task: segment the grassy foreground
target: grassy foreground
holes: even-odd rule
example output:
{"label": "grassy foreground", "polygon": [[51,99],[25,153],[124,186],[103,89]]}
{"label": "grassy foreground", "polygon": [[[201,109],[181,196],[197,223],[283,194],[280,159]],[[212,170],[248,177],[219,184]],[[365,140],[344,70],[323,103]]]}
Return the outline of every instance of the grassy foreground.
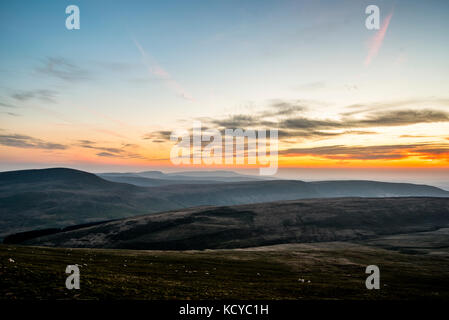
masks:
{"label": "grassy foreground", "polygon": [[[284,245],[247,249],[192,251],[148,251],[52,248],[6,245],[0,245],[0,299],[233,299],[407,299],[449,299],[449,260],[448,256],[410,254],[357,244],[333,242],[326,243]],[[65,267],[70,264],[79,264],[81,276],[81,290],[69,290],[65,288]],[[379,265],[381,274],[381,290],[367,290],[365,286],[365,267],[371,264]]]}

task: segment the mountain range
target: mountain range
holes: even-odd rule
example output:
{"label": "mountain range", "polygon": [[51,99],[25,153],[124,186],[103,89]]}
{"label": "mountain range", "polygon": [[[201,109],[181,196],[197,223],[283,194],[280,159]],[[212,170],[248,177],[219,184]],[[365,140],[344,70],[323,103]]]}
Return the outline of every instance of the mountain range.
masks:
{"label": "mountain range", "polygon": [[[52,168],[47,169],[0,172],[0,239],[9,234],[45,228],[62,228],[75,225],[123,218],[200,206],[226,206],[301,199],[345,197],[449,197],[449,192],[432,186],[401,183],[390,183],[370,181],[333,181],[307,182],[296,180],[261,180],[257,177],[245,176],[227,172],[187,173],[166,174],[158,172],[146,172],[135,174],[110,173],[97,175],[82,171],[65,168]],[[107,179],[120,177],[158,180],[159,186],[146,186],[105,180],[105,175]],[[230,181],[226,179],[242,179],[239,181]]]}

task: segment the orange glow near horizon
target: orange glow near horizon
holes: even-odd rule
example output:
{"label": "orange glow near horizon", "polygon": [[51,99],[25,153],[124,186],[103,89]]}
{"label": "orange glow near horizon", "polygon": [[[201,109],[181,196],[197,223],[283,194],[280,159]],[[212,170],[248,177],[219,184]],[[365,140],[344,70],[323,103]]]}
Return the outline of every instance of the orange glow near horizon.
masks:
{"label": "orange glow near horizon", "polygon": [[[245,169],[264,167],[266,165],[252,164],[248,164],[246,159],[244,165],[230,164],[216,164],[212,165],[200,164],[193,164],[173,165],[169,158],[169,154],[162,154],[158,153],[157,157],[148,155],[147,158],[121,158],[115,157],[99,156],[93,151],[80,149],[68,150],[53,152],[45,150],[21,149],[10,147],[2,148],[2,162],[22,162],[26,159],[32,159],[34,162],[44,164],[63,164],[72,165],[77,163],[101,165],[116,165],[133,167],[136,166],[184,168],[205,169],[230,169],[234,168]],[[278,168],[360,168],[407,168],[428,169],[432,168],[449,169],[449,159],[446,154],[438,155],[424,155],[417,156],[413,154],[408,155],[404,154],[402,159],[374,159],[370,160],[352,159],[329,159],[324,157],[310,156],[279,155],[278,160]]]}

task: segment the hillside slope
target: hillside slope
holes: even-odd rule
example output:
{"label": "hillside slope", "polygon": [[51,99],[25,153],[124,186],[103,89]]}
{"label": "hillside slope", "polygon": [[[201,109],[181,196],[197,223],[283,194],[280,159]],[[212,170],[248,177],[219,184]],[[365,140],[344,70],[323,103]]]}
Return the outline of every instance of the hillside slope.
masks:
{"label": "hillside slope", "polygon": [[315,199],[279,202],[228,207],[213,207],[197,208],[129,218],[29,240],[25,244],[68,247],[185,250],[192,249],[208,249],[254,247],[274,244],[356,240],[394,234],[427,231],[449,226],[449,198],[343,198],[341,199]]}
{"label": "hillside slope", "polygon": [[224,206],[259,203],[274,201],[345,196],[376,197],[393,196],[418,196],[449,197],[449,192],[433,187],[408,184],[399,184],[365,181],[336,181],[311,183],[295,180],[282,180],[254,181],[208,184],[195,182],[180,184],[155,187],[141,187],[131,184],[107,181],[91,173],[65,168],[53,168],[49,169],[0,172],[0,239],[9,234],[37,229],[57,228],[86,223],[115,219],[184,208],[200,206]]}
{"label": "hillside slope", "polygon": [[54,169],[28,170],[0,173],[0,239],[9,234],[37,229],[60,227],[85,223],[128,217],[136,215],[203,205],[228,205],[292,199],[318,196],[315,190],[302,181],[290,181],[245,182],[202,185],[179,185],[160,187],[139,187],[134,185],[107,181],[95,175],[85,172],[71,169],[59,168]]}

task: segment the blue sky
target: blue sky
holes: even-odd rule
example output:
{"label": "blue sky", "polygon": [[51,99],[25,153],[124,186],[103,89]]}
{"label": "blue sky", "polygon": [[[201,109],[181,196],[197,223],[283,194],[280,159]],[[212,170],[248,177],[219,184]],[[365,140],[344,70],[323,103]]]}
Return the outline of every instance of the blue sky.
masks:
{"label": "blue sky", "polygon": [[[123,160],[93,155],[79,158],[79,141],[88,140],[105,148],[120,148],[124,145],[136,145],[126,154],[141,155],[146,162],[138,166],[150,165],[165,157],[171,145],[154,143],[145,138],[150,133],[186,126],[195,118],[219,119],[245,114],[250,116],[269,108],[275,102],[300,102],[307,105],[307,111],[300,116],[310,119],[343,119],[353,105],[413,110],[431,109],[443,112],[447,109],[447,90],[449,83],[449,45],[446,37],[449,26],[449,3],[444,1],[105,1],[2,1],[0,5],[0,113],[0,127],[4,138],[1,166],[5,169],[22,162],[29,166],[30,158],[36,158],[36,165],[82,165]],[[425,142],[442,147],[447,122],[439,120],[431,123],[425,119],[412,127],[392,126],[376,128],[376,135],[342,135],[333,139],[300,139],[285,142],[286,147],[318,148],[333,145],[386,145],[411,131],[418,136],[430,135]],[[365,7],[374,3],[380,7],[381,22],[392,16],[378,51],[369,65],[364,64],[376,31],[365,29]],[[65,7],[71,4],[79,5],[81,15],[81,29],[68,31],[65,27]],[[418,137],[405,143],[412,144],[424,142]],[[296,162],[301,167],[301,159],[286,161],[291,165]],[[51,143],[65,147],[51,150]],[[25,144],[20,136],[30,138]],[[445,160],[437,165],[447,167]],[[410,165],[419,160],[410,158]]]}
{"label": "blue sky", "polygon": [[[151,1],[76,1],[81,11],[81,30],[69,31],[65,29],[65,7],[73,2],[57,1],[2,1],[1,20],[3,48],[0,52],[1,69],[14,73],[3,78],[2,86],[36,87],[35,78],[27,74],[45,57],[62,57],[90,71],[100,90],[102,85],[119,87],[128,94],[143,94],[134,90],[133,83],[126,83],[126,77],[140,79],[148,77],[139,67],[141,57],[133,42],[133,36],[151,56],[188,92],[200,103],[190,107],[202,112],[207,104],[212,108],[233,107],[250,100],[260,104],[266,99],[283,99],[296,94],[295,87],[317,83],[349,83],[362,82],[377,88],[386,75],[399,86],[398,82],[407,81],[414,87],[423,86],[416,78],[425,76],[447,81],[447,56],[448,48],[446,32],[449,28],[448,5],[446,1],[433,1],[434,5],[420,1],[378,1],[383,18],[395,8],[388,36],[374,66],[369,71],[361,64],[366,54],[366,43],[373,32],[364,28],[364,9],[370,1]],[[154,84],[145,87],[159,103],[169,104],[178,112],[182,112],[186,104]],[[128,66],[128,74],[110,75],[99,62]],[[395,68],[394,74],[386,74],[401,55],[405,55],[416,70]],[[439,94],[441,89],[433,85],[419,89],[425,94]],[[209,105],[215,94],[221,97],[220,102]],[[370,98],[375,99],[379,96],[370,91]],[[386,92],[394,97],[402,94]]]}

